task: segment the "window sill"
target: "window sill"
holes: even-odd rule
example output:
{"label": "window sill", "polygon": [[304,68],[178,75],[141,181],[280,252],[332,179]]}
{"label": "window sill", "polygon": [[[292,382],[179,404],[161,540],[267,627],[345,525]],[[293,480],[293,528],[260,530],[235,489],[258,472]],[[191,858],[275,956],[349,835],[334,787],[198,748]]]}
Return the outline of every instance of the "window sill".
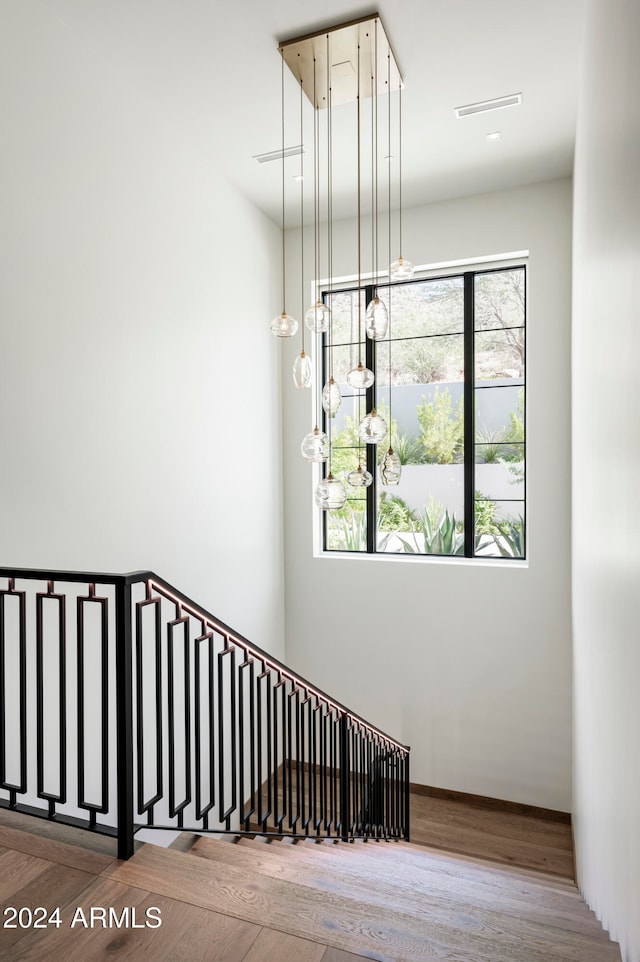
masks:
{"label": "window sill", "polygon": [[528,559],[512,559],[488,557],[469,558],[453,556],[449,556],[397,554],[391,553],[387,554],[381,553],[369,554],[364,552],[314,551],[314,558],[325,559],[353,560],[385,563],[416,564],[482,567],[518,569],[527,569],[529,565]]}

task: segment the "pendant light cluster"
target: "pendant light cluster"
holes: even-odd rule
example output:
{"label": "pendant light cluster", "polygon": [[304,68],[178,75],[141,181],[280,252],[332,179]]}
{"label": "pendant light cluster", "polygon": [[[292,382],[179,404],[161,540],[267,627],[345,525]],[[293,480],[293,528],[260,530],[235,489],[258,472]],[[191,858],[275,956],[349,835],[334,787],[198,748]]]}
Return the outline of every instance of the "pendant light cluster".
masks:
{"label": "pendant light cluster", "polygon": [[[296,388],[309,388],[314,380],[318,385],[322,342],[315,347],[315,380],[311,360],[305,350],[305,329],[327,340],[327,377],[321,392],[322,408],[329,425],[343,403],[340,386],[334,377],[334,335],[331,310],[319,297],[305,310],[304,213],[304,152],[300,155],[301,301],[302,325],[287,313],[285,302],[285,94],[284,63],[288,64],[300,88],[300,143],[304,144],[303,101],[305,93],[313,106],[313,186],[314,274],[316,283],[326,270],[329,304],[333,286],[333,163],[341,158],[340,145],[333,142],[333,109],[346,103],[356,103],[357,168],[354,179],[357,193],[357,311],[358,351],[357,363],[346,375],[347,384],[358,396],[359,424],[358,468],[348,474],[347,483],[354,488],[369,487],[375,479],[363,463],[363,450],[384,440],[389,429],[387,423],[374,406],[362,416],[362,403],[374,383],[374,373],[365,366],[362,355],[363,329],[366,337],[377,342],[389,337],[389,417],[391,425],[391,287],[387,305],[377,296],[364,306],[362,249],[363,237],[362,187],[363,173],[362,100],[371,99],[371,137],[369,163],[371,190],[371,258],[368,275],[375,285],[385,274],[392,280],[405,280],[413,275],[413,265],[402,256],[402,194],[401,175],[402,153],[402,80],[379,17],[374,16],[281,44],[282,72],[282,311],[271,323],[271,331],[278,337],[294,337],[301,328],[301,349],[294,362],[293,378]],[[347,501],[346,483],[332,475],[331,429],[324,431],[316,424],[301,442],[301,454],[310,463],[327,463],[327,475],[316,485],[315,502],[321,510],[339,510]],[[388,269],[380,270],[378,257],[380,210],[378,191],[379,124],[378,101],[386,96],[387,116],[388,185],[387,196]],[[399,208],[398,221],[399,255],[391,262],[392,206],[391,145],[392,139],[391,98],[398,91],[398,188]],[[389,448],[382,461],[380,473],[383,484],[398,484],[402,467],[389,437]],[[322,263],[323,231],[326,244],[326,263]]]}

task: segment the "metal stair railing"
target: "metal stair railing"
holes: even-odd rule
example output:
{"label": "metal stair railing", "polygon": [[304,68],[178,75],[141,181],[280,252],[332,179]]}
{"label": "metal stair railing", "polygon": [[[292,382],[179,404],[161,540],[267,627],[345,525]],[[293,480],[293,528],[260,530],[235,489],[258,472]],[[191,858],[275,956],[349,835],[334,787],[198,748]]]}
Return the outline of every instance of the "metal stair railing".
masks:
{"label": "metal stair railing", "polygon": [[119,858],[130,858],[138,828],[324,837],[409,839],[409,750],[232,629],[151,571],[116,574],[0,567],[0,806],[117,836]]}

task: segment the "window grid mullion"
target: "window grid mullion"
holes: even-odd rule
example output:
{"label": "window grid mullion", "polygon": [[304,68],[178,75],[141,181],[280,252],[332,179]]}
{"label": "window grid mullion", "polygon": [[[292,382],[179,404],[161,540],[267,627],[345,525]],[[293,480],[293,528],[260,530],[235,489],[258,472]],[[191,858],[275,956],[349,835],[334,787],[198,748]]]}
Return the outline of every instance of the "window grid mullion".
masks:
{"label": "window grid mullion", "polygon": [[[367,499],[366,503],[367,521],[367,553],[377,553],[377,445],[373,444],[366,444],[366,468],[372,475],[373,479],[372,483],[366,490]],[[367,337],[365,332],[365,366],[375,374],[373,385],[366,390],[365,398],[366,414],[376,406],[377,400],[376,384],[377,380],[376,355],[376,342],[372,339]],[[365,303],[367,307],[375,295],[375,286],[367,286],[365,292]]]}
{"label": "window grid mullion", "polygon": [[475,407],[474,308],[474,272],[465,272],[464,279],[464,409],[464,553],[467,558],[474,558],[475,533]]}

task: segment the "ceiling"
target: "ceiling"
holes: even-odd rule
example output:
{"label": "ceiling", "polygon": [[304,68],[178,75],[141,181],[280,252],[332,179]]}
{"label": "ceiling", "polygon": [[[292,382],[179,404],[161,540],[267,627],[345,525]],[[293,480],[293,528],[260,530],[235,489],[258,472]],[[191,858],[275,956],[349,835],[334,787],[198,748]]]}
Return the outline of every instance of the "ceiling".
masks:
{"label": "ceiling", "polygon": [[[378,10],[406,82],[403,97],[403,201],[408,206],[570,175],[572,168],[581,49],[584,0],[402,0],[381,0],[375,5],[324,0],[321,9],[309,0],[234,0],[47,0],[48,9],[55,12],[92,52],[118,71],[133,94],[143,99],[191,150],[199,151],[215,176],[220,169],[247,197],[275,221],[280,222],[280,163],[258,164],[253,156],[280,147],[280,64],[277,42]],[[352,107],[346,106],[334,110],[334,139],[346,142],[344,156],[334,170],[334,217],[353,215],[355,154]],[[453,107],[519,92],[523,95],[522,105],[458,120]],[[295,81],[287,77],[287,144],[299,143],[299,103]],[[293,182],[300,158],[290,158],[285,164],[289,218],[298,216],[299,186]],[[500,142],[487,142],[486,133],[501,130]]]}

